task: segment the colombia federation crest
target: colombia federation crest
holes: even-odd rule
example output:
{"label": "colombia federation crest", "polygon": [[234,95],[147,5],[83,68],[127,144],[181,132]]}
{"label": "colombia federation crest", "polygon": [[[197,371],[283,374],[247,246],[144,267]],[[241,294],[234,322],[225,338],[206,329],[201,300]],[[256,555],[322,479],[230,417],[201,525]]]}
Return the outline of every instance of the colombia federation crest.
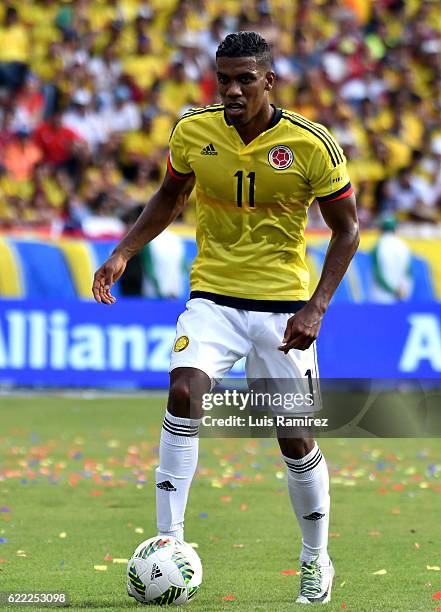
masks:
{"label": "colombia federation crest", "polygon": [[288,168],[292,165],[294,159],[294,155],[292,151],[288,146],[284,145],[277,145],[271,148],[268,154],[268,160],[270,164],[274,169],[279,170],[284,170]]}

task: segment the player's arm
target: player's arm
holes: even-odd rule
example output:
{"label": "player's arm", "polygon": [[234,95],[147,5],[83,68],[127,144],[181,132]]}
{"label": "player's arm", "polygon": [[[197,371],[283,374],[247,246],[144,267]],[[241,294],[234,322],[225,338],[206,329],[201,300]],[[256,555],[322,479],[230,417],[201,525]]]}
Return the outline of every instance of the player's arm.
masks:
{"label": "player's arm", "polygon": [[140,251],[143,247],[161,233],[178,215],[182,211],[193,188],[195,180],[193,174],[186,176],[178,176],[168,170],[164,180],[158,191],[154,194],[135,223],[123,239],[118,244],[109,258],[96,272],[94,276],[92,291],[95,299],[98,303],[113,304],[117,299],[109,293],[112,285],[121,277],[130,258]]}
{"label": "player's arm", "polygon": [[321,276],[316,289],[307,304],[292,317],[288,320],[283,343],[278,349],[286,353],[292,348],[303,350],[307,349],[317,337],[320,329],[322,319],[332,298],[348,267],[359,245],[359,231],[355,196],[352,192],[349,196],[333,201],[321,203],[320,207],[324,220],[332,231],[332,236],[328,248]]}

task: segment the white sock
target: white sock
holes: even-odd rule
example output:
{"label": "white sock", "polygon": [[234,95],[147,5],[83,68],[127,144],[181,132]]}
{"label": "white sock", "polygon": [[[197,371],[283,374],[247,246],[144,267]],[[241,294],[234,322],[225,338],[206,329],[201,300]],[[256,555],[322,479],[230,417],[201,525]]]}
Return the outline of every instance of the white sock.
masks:
{"label": "white sock", "polygon": [[330,503],[329,490],[329,476],[326,462],[316,442],[311,452],[301,459],[293,459],[283,456],[288,468],[288,486],[291,502],[302,533],[302,549],[300,557],[300,562],[309,562],[319,557],[319,562],[325,564],[330,562],[327,551]]}
{"label": "white sock", "polygon": [[191,482],[195,472],[198,460],[199,426],[201,419],[192,419],[175,417],[166,411],[160,437],[159,466],[156,470],[156,497],[157,527],[160,535],[169,535],[184,540],[184,516]]}

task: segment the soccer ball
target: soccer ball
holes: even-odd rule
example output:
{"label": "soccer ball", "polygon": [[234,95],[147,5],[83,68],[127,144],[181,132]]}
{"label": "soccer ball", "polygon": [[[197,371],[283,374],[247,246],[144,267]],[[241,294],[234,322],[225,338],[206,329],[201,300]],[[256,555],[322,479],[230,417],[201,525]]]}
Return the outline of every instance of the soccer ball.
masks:
{"label": "soccer ball", "polygon": [[185,604],[194,597],[200,587],[202,580],[202,566],[199,556],[190,545],[173,537],[165,536],[156,536],[142,542],[136,549],[128,563],[127,572],[127,593],[143,604],[152,605],[176,605]]}

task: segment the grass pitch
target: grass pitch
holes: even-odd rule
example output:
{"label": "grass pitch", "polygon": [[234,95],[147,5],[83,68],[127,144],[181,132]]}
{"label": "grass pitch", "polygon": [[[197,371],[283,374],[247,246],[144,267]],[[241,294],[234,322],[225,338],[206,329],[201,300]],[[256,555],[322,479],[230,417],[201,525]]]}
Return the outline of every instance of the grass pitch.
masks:
{"label": "grass pitch", "polygon": [[[119,610],[141,608],[125,594],[125,563],[116,561],[128,558],[141,541],[155,534],[154,468],[157,462],[158,441],[165,401],[164,397],[128,398],[0,397],[0,591],[66,591],[75,610]],[[330,468],[332,506],[330,548],[337,574],[329,611],[346,609],[358,612],[441,610],[441,536],[440,518],[441,496],[441,444],[439,440],[337,439],[320,442]],[[192,487],[186,521],[186,541],[196,543],[205,569],[202,589],[190,605],[191,609],[208,611],[229,610],[274,612],[303,609],[294,603],[299,583],[298,569],[299,533],[288,499],[285,472],[275,440],[202,439],[198,475]],[[13,605],[10,609],[41,609]]]}

